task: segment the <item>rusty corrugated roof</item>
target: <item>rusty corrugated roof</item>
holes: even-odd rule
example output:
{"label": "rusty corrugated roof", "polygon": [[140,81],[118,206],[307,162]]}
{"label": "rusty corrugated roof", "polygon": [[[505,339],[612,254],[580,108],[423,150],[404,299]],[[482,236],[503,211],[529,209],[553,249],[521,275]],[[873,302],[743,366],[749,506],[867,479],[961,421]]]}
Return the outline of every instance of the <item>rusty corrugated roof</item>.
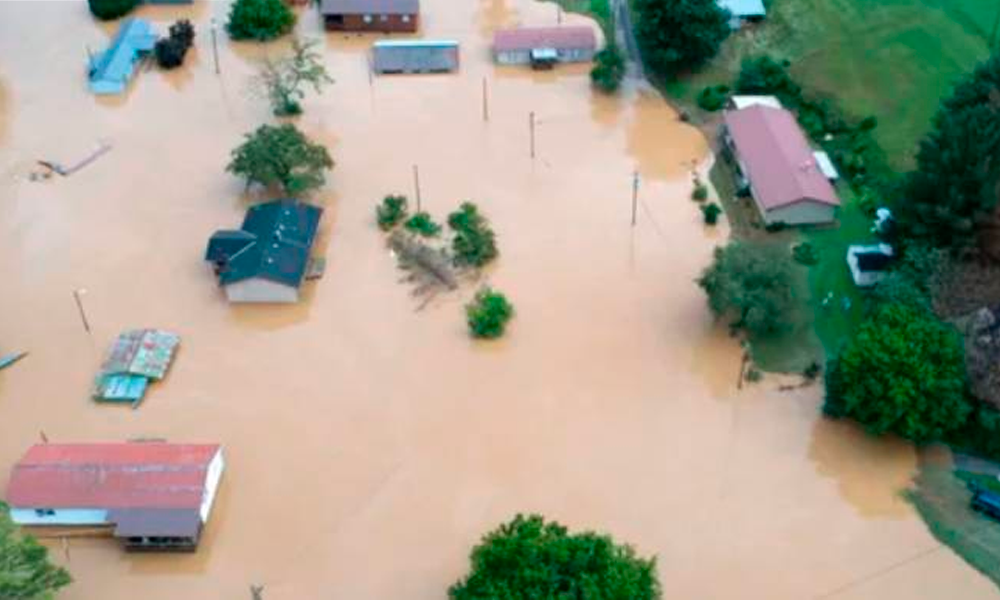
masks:
{"label": "rusty corrugated roof", "polygon": [[198,508],[204,495],[208,466],[220,449],[219,444],[119,443],[96,443],[92,444],[41,444],[33,446],[14,467],[7,490],[7,501],[12,507],[25,508]]}

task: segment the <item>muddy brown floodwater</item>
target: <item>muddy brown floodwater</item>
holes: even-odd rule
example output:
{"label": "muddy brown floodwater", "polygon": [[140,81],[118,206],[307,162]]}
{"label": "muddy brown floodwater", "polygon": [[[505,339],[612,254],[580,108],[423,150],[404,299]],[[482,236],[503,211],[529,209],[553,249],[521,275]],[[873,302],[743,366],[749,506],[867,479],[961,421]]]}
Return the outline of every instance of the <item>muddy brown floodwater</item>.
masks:
{"label": "muddy brown floodwater", "polygon": [[[239,223],[246,205],[241,183],[222,171],[242,133],[269,119],[267,106],[247,86],[261,55],[281,52],[287,43],[260,47],[221,40],[221,77],[213,71],[208,19],[225,17],[226,4],[199,1],[195,6],[141,9],[162,30],[175,18],[189,17],[199,25],[196,56],[178,73],[142,72],[124,99],[97,101],[84,86],[85,50],[104,47],[111,30],[93,23],[83,2],[0,2],[0,268],[0,346],[32,354],[0,375],[0,473],[44,432],[52,440],[112,440],[143,436],[224,443],[229,465],[201,551],[191,556],[125,555],[109,540],[74,540],[51,548],[77,580],[60,597],[69,600],[249,599],[249,584],[264,584],[266,600],[438,599],[467,568],[467,553],[482,533],[519,511],[538,511],[576,528],[598,528],[657,556],[661,578],[669,598],[995,598],[994,587],[936,542],[896,494],[914,472],[915,452],[903,443],[871,440],[847,425],[824,423],[817,417],[818,388],[779,393],[773,380],[736,391],[739,350],[712,320],[693,281],[727,233],[705,229],[688,195],[690,166],[707,158],[706,142],[657,96],[631,87],[617,100],[592,94],[584,67],[544,73],[494,68],[488,56],[489,34],[498,23],[553,24],[555,6],[520,0],[424,0],[424,34],[462,42],[462,71],[457,75],[368,78],[365,52],[371,38],[322,34],[314,14],[305,14],[298,31],[325,39],[325,60],[336,82],[321,98],[309,97],[300,127],[329,146],[338,166],[316,201],[326,206],[321,243],[329,268],[297,307],[229,307],[200,257],[211,231]],[[440,219],[466,198],[477,201],[496,226],[503,256],[485,278],[508,294],[519,311],[506,340],[486,346],[467,339],[460,307],[475,290],[468,286],[419,312],[373,224],[373,206],[387,191],[410,193],[413,164],[419,164],[424,206]],[[172,371],[138,410],[95,405],[87,395],[104,347],[124,327],[175,329],[184,339]],[[37,158],[73,163],[101,141],[112,142],[114,150],[69,178],[34,183],[26,178]],[[639,223],[629,227],[632,171],[641,175]],[[71,294],[81,287],[93,334],[84,333]],[[529,159],[528,115],[537,113],[537,158]],[[489,85],[490,121],[481,121],[482,78]]]}

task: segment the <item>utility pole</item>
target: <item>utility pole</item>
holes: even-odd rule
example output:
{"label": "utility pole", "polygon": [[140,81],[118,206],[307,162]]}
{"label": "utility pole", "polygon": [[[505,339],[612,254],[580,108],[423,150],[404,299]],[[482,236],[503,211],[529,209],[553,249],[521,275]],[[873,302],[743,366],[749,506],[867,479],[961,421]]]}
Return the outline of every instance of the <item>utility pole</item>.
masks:
{"label": "utility pole", "polygon": [[417,212],[421,212],[421,195],[419,175],[419,170],[417,165],[413,165],[413,170],[415,190]]}
{"label": "utility pole", "polygon": [[482,83],[482,111],[484,123],[489,121],[488,94],[488,89],[487,78],[483,76]]}
{"label": "utility pole", "polygon": [[86,293],[86,289],[73,289],[73,294],[84,329],[90,336],[91,330],[82,301],[81,296]]}
{"label": "utility pole", "polygon": [[638,171],[634,171],[632,179],[632,194],[631,217],[631,225],[633,228],[636,224],[637,216],[637,201],[639,185],[639,176]]}
{"label": "utility pole", "polygon": [[217,22],[214,16],[211,20],[211,35],[213,51],[215,75],[220,75],[220,70],[218,54],[217,35]]}
{"label": "utility pole", "polygon": [[535,114],[533,110],[529,114],[529,122],[530,144],[530,156],[533,160],[535,157]]}

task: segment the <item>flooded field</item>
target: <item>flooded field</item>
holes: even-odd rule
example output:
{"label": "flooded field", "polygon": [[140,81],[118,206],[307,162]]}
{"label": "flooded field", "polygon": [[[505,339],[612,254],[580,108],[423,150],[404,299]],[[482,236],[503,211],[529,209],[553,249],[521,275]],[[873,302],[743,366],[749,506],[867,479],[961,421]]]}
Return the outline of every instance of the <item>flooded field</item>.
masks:
{"label": "flooded field", "polygon": [[[461,74],[369,78],[366,51],[372,38],[322,34],[314,13],[304,15],[298,31],[324,40],[325,61],[336,82],[321,98],[308,98],[299,127],[328,146],[338,166],[315,201],[325,205],[321,244],[329,263],[324,278],[307,286],[304,302],[292,307],[232,307],[226,303],[201,255],[211,232],[239,224],[248,201],[241,182],[222,171],[244,132],[270,120],[268,106],[248,84],[262,56],[287,47],[232,44],[220,34],[219,75],[214,72],[209,20],[225,18],[226,3],[141,9],[163,31],[174,18],[190,18],[198,25],[197,52],[178,73],[142,72],[123,99],[97,100],[85,88],[86,51],[103,48],[113,28],[94,24],[83,2],[0,2],[0,268],[0,351],[30,350],[30,356],[0,374],[0,483],[25,448],[38,440],[93,441],[149,436],[224,443],[229,468],[200,552],[189,556],[128,556],[109,540],[74,540],[51,547],[77,580],[59,597],[69,600],[249,599],[249,584],[264,585],[266,600],[440,599],[467,567],[467,553],[482,533],[519,511],[538,511],[576,528],[599,528],[656,556],[667,598],[993,599],[997,589],[936,542],[897,493],[915,471],[915,452],[904,443],[871,440],[850,426],[818,419],[819,388],[780,393],[772,380],[738,391],[739,348],[711,320],[695,279],[727,232],[706,229],[689,195],[691,167],[707,159],[707,142],[654,94],[629,88],[620,100],[593,95],[585,67],[546,73],[492,67],[487,49],[493,28],[502,24],[555,24],[555,6],[522,0],[424,0],[424,35],[462,42]],[[461,311],[474,287],[440,298],[420,312],[374,225],[373,206],[387,192],[412,193],[412,166],[419,164],[423,206],[440,219],[467,198],[478,202],[497,230],[502,258],[483,277],[509,295],[519,312],[505,341],[483,345],[468,339]],[[102,353],[115,334],[130,327],[161,327],[182,334],[181,349],[169,375],[138,410],[93,404],[87,395]],[[114,149],[72,177],[30,181],[36,159],[73,163],[104,141]],[[640,172],[638,223],[630,228],[632,172]],[[537,157],[529,157],[528,113],[537,114]],[[92,329],[84,331],[71,294],[79,288]],[[489,122],[482,120],[483,78],[489,90]]]}

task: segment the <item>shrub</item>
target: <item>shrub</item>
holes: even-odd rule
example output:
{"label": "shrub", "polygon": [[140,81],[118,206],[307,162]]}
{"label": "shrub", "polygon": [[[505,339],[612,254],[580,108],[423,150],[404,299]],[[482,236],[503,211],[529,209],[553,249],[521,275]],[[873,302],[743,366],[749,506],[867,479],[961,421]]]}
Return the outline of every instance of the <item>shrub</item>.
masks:
{"label": "shrub", "polygon": [[706,291],[710,309],[718,316],[732,316],[731,326],[735,329],[744,328],[753,334],[769,334],[787,329],[790,324],[788,319],[794,308],[792,262],[785,248],[776,245],[744,242],[730,242],[726,247],[716,248],[713,262],[696,282]]}
{"label": "shrub", "polygon": [[138,5],[140,0],[88,0],[90,12],[97,18],[101,20],[113,20],[123,16],[130,12]]}
{"label": "shrub", "polygon": [[818,378],[822,371],[822,367],[817,361],[813,361],[803,370],[802,374],[807,380],[812,381]]}
{"label": "shrub", "polygon": [[803,242],[792,247],[792,256],[796,263],[808,266],[816,265],[819,261],[819,252],[810,242]]}
{"label": "shrub", "polygon": [[765,231],[772,233],[783,231],[789,227],[787,223],[782,221],[774,221],[776,222],[769,223],[765,225]]}
{"label": "shrub", "polygon": [[729,85],[718,85],[705,87],[698,95],[696,101],[698,106],[704,110],[711,112],[717,111],[723,107],[729,98],[730,92]]}
{"label": "shrub", "polygon": [[473,300],[465,307],[469,331],[473,338],[492,339],[501,337],[505,330],[506,325],[514,313],[513,307],[504,295],[486,286],[477,292]]}
{"label": "shrub", "polygon": [[654,559],[642,559],[630,546],[616,544],[610,536],[589,532],[571,534],[565,527],[536,515],[518,516],[486,535],[471,553],[471,572],[448,590],[449,600],[522,599],[657,600],[662,597]]}
{"label": "shrub", "polygon": [[495,259],[499,255],[495,241],[495,234],[484,217],[480,214],[476,205],[465,201],[458,210],[450,214],[448,218],[448,225],[455,232],[452,241],[452,248],[456,265],[461,266],[481,267]]}
{"label": "shrub", "polygon": [[435,223],[429,213],[421,211],[412,216],[404,223],[404,227],[408,230],[418,234],[424,237],[435,237],[441,232],[441,226]]}
{"label": "shrub", "polygon": [[708,199],[709,192],[708,188],[701,180],[696,177],[693,183],[693,188],[691,194],[691,199],[698,202],[703,202]]}
{"label": "shrub", "polygon": [[745,377],[746,381],[753,383],[758,382],[763,378],[763,374],[758,368],[754,367],[750,367],[746,372]]}
{"label": "shrub", "polygon": [[597,53],[594,59],[595,63],[590,74],[592,83],[599,89],[607,93],[613,93],[618,90],[625,74],[625,61],[617,45],[610,42],[606,47]]}
{"label": "shrub", "polygon": [[226,27],[229,34],[234,40],[246,40],[267,41],[281,36],[291,31],[295,24],[296,16],[283,0],[235,0],[230,10],[229,17]]}
{"label": "shrub", "polygon": [[232,152],[232,160],[226,169],[235,175],[245,177],[247,186],[256,183],[266,186],[277,185],[287,194],[298,195],[325,184],[324,171],[332,169],[334,164],[325,147],[311,142],[293,125],[284,124],[279,126],[263,125],[252,133],[245,136],[246,141]]}
{"label": "shrub", "polygon": [[70,584],[72,580],[67,571],[52,564],[48,556],[48,550],[34,538],[19,531],[9,518],[7,506],[0,501],[0,598],[9,599],[40,600],[54,597],[54,592]]}
{"label": "shrub", "polygon": [[766,55],[756,57],[744,59],[736,83],[736,90],[742,94],[772,94],[778,96],[785,105],[797,106],[801,99],[801,87],[793,81],[787,70],[788,63],[781,63]]}
{"label": "shrub", "polygon": [[717,222],[722,210],[719,206],[713,203],[708,203],[700,207],[702,212],[703,220],[706,225],[715,225]]}
{"label": "shrub", "polygon": [[172,69],[181,65],[189,48],[193,43],[195,34],[193,25],[187,20],[180,20],[169,27],[169,37],[158,39],[154,47],[154,54],[158,65],[165,69]]}
{"label": "shrub", "polygon": [[939,440],[965,424],[972,410],[966,394],[967,384],[962,339],[954,328],[937,320],[934,316],[908,306],[893,304],[879,307],[859,328],[854,338],[848,342],[827,368],[827,393],[824,410],[828,415],[852,417],[874,434],[894,433],[918,442]]}
{"label": "shrub", "polygon": [[183,44],[186,49],[192,47],[195,37],[195,28],[188,19],[181,19],[169,27],[169,37]]}
{"label": "shrub", "polygon": [[383,231],[389,231],[406,218],[408,213],[408,201],[406,197],[401,195],[387,195],[383,200],[381,204],[376,207],[376,217],[379,228]]}

